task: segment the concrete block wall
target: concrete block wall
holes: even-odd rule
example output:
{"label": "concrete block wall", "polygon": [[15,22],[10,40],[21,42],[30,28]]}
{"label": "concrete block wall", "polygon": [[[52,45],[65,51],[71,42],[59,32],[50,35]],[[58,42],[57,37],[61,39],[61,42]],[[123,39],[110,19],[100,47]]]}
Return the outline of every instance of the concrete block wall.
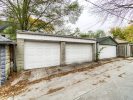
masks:
{"label": "concrete block wall", "polygon": [[16,61],[17,71],[20,71],[24,69],[24,40],[22,39],[18,39],[17,41],[16,54]]}
{"label": "concrete block wall", "polygon": [[60,60],[60,65],[65,65],[65,61],[66,55],[65,57],[66,47],[66,42],[61,42],[60,47],[60,57],[61,55]]}
{"label": "concrete block wall", "polygon": [[92,54],[93,52],[92,56],[93,54],[92,58],[93,56],[93,61],[96,61],[96,55],[97,49],[96,45],[97,47],[96,43],[94,44],[92,44]]}

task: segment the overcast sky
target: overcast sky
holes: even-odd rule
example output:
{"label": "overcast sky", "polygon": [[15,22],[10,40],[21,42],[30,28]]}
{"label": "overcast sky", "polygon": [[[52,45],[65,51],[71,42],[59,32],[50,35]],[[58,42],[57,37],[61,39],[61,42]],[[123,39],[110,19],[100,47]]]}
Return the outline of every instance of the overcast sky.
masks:
{"label": "overcast sky", "polygon": [[[107,31],[105,32],[109,31],[109,29],[115,26],[123,26],[127,25],[127,22],[122,23],[124,24],[116,23],[113,18],[108,19],[103,25],[103,20],[101,20],[101,16],[96,15],[91,13],[90,12],[91,9],[89,8],[93,5],[88,3],[84,0],[78,0],[81,6],[82,4],[84,7],[84,9],[81,15],[75,25],[74,23],[72,26],[72,28],[77,28],[75,27],[81,28],[79,29],[83,32],[87,32],[89,30],[95,30],[93,31],[100,29]],[[97,0],[92,0],[90,1],[94,2]]]}

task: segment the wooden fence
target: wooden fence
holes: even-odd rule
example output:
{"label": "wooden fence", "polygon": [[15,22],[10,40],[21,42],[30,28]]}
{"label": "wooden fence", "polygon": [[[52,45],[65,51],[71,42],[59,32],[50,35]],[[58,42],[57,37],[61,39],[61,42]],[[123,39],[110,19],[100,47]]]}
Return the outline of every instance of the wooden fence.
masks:
{"label": "wooden fence", "polygon": [[120,57],[126,57],[127,55],[127,46],[125,45],[118,45],[117,48],[117,56]]}
{"label": "wooden fence", "polygon": [[133,45],[130,45],[130,56],[133,57]]}

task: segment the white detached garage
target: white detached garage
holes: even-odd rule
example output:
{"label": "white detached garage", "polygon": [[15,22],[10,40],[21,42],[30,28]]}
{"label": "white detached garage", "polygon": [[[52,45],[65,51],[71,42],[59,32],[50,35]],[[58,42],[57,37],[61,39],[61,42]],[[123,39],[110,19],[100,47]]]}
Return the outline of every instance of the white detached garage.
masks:
{"label": "white detached garage", "polygon": [[66,43],[66,64],[77,63],[88,62],[93,60],[93,55],[92,50],[93,46],[92,48],[93,45],[88,44],[74,43]]}
{"label": "white detached garage", "polygon": [[85,39],[70,37],[54,35],[47,35],[43,33],[27,32],[18,32],[17,37],[17,66],[18,70],[27,69],[40,68],[54,66],[69,64],[77,63],[88,62],[95,60],[95,56],[96,48],[95,50],[96,45],[96,41],[91,39]]}
{"label": "white detached garage", "polygon": [[42,42],[36,41],[25,41],[24,54],[24,65],[25,69],[29,69],[41,67],[47,66],[51,66],[60,65],[60,44],[58,43]]}
{"label": "white detached garage", "polygon": [[109,37],[98,38],[97,41],[97,52],[101,51],[100,52],[99,59],[102,59],[113,58],[117,57],[117,43],[112,37],[108,36]]}

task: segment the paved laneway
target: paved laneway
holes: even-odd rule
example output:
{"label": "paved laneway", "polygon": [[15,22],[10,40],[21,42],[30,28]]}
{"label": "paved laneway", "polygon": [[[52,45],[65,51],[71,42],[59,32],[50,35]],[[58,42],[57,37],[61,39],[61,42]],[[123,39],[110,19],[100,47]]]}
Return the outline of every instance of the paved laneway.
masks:
{"label": "paved laneway", "polygon": [[93,90],[89,91],[86,93],[82,95],[75,99],[78,100],[133,100],[133,73],[126,73],[126,75],[124,75],[122,79],[113,79],[111,80],[107,83]]}
{"label": "paved laneway", "polygon": [[[43,80],[34,84],[28,85],[24,91],[17,94],[13,96],[7,96],[8,100],[133,100],[133,58],[128,58],[130,59],[121,59],[118,61],[116,61],[102,65],[93,69],[91,69],[87,71],[72,73],[61,77],[57,77],[50,80]],[[31,75],[28,80],[30,80],[35,77]]]}

